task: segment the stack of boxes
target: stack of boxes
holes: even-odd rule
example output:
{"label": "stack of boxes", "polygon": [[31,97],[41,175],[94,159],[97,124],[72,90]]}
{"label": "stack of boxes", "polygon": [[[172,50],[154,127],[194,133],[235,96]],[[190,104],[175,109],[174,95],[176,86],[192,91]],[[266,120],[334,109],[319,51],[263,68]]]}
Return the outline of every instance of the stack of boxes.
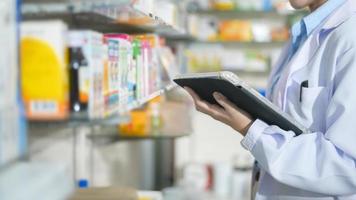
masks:
{"label": "stack of boxes", "polygon": [[22,58],[23,94],[26,105],[26,111],[28,119],[51,120],[58,120],[67,119],[71,113],[78,113],[83,114],[91,119],[108,117],[116,113],[125,112],[130,105],[148,96],[161,88],[161,71],[158,56],[161,40],[157,35],[151,34],[142,35],[112,34],[104,34],[87,30],[68,30],[65,24],[60,21],[31,21],[22,23],[22,34],[21,38]]}

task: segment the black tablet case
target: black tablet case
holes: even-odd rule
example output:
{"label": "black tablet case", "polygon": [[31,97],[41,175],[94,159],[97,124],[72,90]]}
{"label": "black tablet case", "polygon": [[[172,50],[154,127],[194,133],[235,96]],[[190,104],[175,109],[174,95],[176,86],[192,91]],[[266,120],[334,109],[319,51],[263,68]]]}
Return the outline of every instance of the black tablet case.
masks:
{"label": "black tablet case", "polygon": [[228,81],[223,79],[207,77],[205,78],[190,78],[174,79],[174,83],[175,82],[182,87],[187,86],[194,90],[200,97],[200,98],[213,104],[218,104],[215,100],[212,94],[215,92],[219,92],[225,96],[238,107],[242,109],[248,113],[256,119],[258,118],[271,125],[277,125],[282,129],[287,131],[291,130],[295,132],[296,135],[300,135],[304,132],[293,123],[271,108],[262,101],[258,99],[252,94],[244,88],[240,86],[236,86]]}

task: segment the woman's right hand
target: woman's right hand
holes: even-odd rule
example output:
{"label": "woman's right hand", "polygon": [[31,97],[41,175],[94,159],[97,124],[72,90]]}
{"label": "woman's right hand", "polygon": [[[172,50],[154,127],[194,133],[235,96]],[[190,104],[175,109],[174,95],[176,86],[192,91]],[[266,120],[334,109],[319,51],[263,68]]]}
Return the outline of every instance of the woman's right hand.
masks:
{"label": "woman's right hand", "polygon": [[201,99],[192,89],[188,87],[183,87],[190,95],[192,97],[197,111],[201,112],[210,116],[216,120],[222,122],[231,127],[243,135],[246,135],[247,131],[254,121],[250,115],[236,106],[224,96],[218,92],[214,92],[213,96],[220,106],[208,103],[208,102]]}

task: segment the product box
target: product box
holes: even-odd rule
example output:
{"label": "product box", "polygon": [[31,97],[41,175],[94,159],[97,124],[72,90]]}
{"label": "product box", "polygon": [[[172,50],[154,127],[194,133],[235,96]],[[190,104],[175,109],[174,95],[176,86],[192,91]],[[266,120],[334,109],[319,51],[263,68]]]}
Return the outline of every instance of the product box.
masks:
{"label": "product box", "polygon": [[108,65],[108,92],[105,98],[106,111],[107,115],[109,115],[118,111],[119,107],[119,93],[120,89],[119,58],[119,40],[105,35],[105,44],[107,45]]}
{"label": "product box", "polygon": [[235,41],[246,42],[250,42],[253,40],[252,29],[252,25],[250,21],[246,20],[224,20],[220,22],[219,26],[220,40],[225,41]]}
{"label": "product box", "polygon": [[151,63],[150,60],[152,52],[152,49],[148,41],[143,39],[141,39],[142,41],[142,51],[143,65],[142,80],[143,86],[142,97],[145,97],[149,95],[150,93],[150,79],[149,74],[151,65],[149,64]]}
{"label": "product box", "polygon": [[161,88],[161,71],[159,63],[159,59],[158,52],[159,54],[159,49],[161,46],[160,41],[161,43],[160,38],[158,35],[154,34],[143,34],[145,35],[141,35],[135,36],[139,39],[143,41],[143,53],[145,70],[146,82],[147,95],[149,95],[158,90]]}
{"label": "product box", "polygon": [[67,118],[69,114],[69,89],[68,70],[67,66],[68,62],[66,50],[67,50],[67,25],[61,21],[55,20],[48,21],[34,21],[22,22],[21,27],[21,75],[22,93],[25,105],[26,114],[29,119],[38,120],[59,120]]}
{"label": "product box", "polygon": [[70,107],[72,112],[84,112],[91,118],[100,118],[104,116],[104,93],[103,89],[104,71],[104,67],[106,60],[107,49],[105,47],[102,34],[97,32],[88,30],[80,31],[69,31],[68,36],[68,40],[70,63]]}
{"label": "product box", "polygon": [[132,103],[134,99],[134,94],[135,84],[135,77],[133,67],[132,60],[133,60],[132,39],[130,35],[124,34],[106,34],[105,37],[111,40],[117,41],[119,45],[118,52],[118,73],[119,97],[119,111],[124,111],[127,106]]}
{"label": "product box", "polygon": [[133,60],[132,64],[134,68],[136,76],[135,80],[136,84],[134,99],[141,99],[143,98],[144,90],[144,81],[143,77],[144,73],[143,59],[142,48],[142,43],[140,39],[135,38],[132,43],[133,53]]}

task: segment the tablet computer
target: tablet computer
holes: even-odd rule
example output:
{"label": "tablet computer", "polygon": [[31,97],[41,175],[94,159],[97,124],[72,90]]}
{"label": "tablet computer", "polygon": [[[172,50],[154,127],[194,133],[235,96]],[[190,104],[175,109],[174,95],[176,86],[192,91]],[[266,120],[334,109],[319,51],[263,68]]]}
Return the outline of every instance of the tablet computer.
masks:
{"label": "tablet computer", "polygon": [[213,97],[213,92],[219,92],[228,98],[234,104],[248,113],[256,119],[260,119],[271,125],[277,125],[282,129],[288,131],[294,131],[297,136],[303,133],[307,133],[307,129],[264,97],[255,90],[242,81],[238,76],[231,72],[212,72],[210,73],[197,73],[180,75],[174,78],[174,82],[183,87],[188,87],[195,91],[199,95],[201,99],[213,104],[218,104]]}

